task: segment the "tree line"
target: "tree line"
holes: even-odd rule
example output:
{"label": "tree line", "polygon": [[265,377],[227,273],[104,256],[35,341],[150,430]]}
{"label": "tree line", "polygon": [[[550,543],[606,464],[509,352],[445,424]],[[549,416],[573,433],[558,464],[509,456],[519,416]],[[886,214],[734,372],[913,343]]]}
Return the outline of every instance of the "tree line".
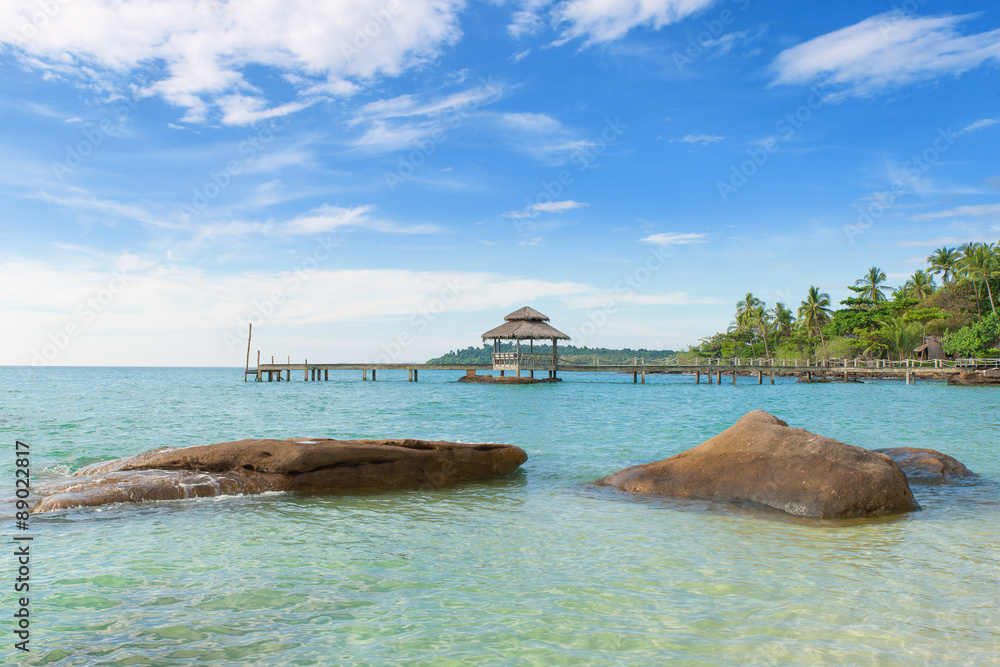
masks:
{"label": "tree line", "polygon": [[855,357],[901,359],[913,356],[914,349],[931,336],[940,337],[945,352],[960,358],[1000,357],[1000,320],[996,312],[1000,279],[1000,244],[968,243],[956,248],[941,247],[927,258],[928,267],[916,271],[900,286],[893,288],[886,285],[886,272],[875,266],[848,288],[855,294],[840,302],[842,308],[833,310],[829,294],[811,285],[795,312],[780,301],[771,307],[750,292],[736,304],[735,318],[728,330],[706,337],[680,355],[684,358],[702,357],[851,358]]}
{"label": "tree line", "polygon": [[[673,350],[623,349],[612,349],[600,347],[575,346],[558,344],[558,353],[561,361],[565,363],[592,364],[595,356],[602,362],[613,363],[630,363],[632,359],[637,357],[652,361],[663,361],[674,357],[679,353]],[[428,364],[491,364],[492,343],[485,343],[482,347],[470,346],[464,349],[451,351],[439,357],[427,361]],[[533,351],[537,354],[551,354],[551,344],[534,344]],[[514,343],[503,343],[500,350],[510,352],[515,350]],[[522,343],[521,348],[522,352],[527,351],[527,343]]]}

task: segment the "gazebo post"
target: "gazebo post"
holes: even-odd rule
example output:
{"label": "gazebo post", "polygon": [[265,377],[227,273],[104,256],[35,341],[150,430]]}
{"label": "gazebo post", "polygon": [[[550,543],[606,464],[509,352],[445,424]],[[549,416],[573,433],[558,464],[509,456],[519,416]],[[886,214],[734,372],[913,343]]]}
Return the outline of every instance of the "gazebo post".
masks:
{"label": "gazebo post", "polygon": [[556,378],[557,354],[557,339],[553,337],[552,339],[552,364],[553,368],[550,377],[554,379]]}
{"label": "gazebo post", "polygon": [[515,339],[516,345],[515,368],[517,377],[520,377],[520,339]]}

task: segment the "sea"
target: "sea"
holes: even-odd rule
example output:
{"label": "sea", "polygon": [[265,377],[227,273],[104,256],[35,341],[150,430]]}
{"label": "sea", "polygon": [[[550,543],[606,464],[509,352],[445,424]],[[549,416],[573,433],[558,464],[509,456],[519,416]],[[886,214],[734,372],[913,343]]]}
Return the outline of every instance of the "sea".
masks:
{"label": "sea", "polygon": [[[14,552],[12,537],[30,535],[30,652],[16,650],[16,558],[0,558],[5,664],[46,665],[888,665],[1000,665],[1000,388],[950,387],[939,381],[806,384],[783,378],[758,386],[756,375],[712,386],[688,376],[647,375],[645,384],[633,384],[631,374],[565,373],[561,383],[513,386],[458,383],[460,372],[426,371],[412,384],[404,371],[380,371],[376,382],[362,380],[360,371],[335,371],[326,382],[243,382],[241,368],[46,368],[0,367],[0,401],[5,551]],[[506,477],[422,490],[345,495],[264,494],[114,505],[32,515],[28,530],[15,530],[12,515],[16,440],[29,444],[32,484],[65,477],[82,466],[166,446],[186,446],[256,437],[407,438],[515,444],[530,455],[520,470]],[[810,520],[747,506],[627,495],[592,482],[633,464],[659,460],[698,445],[754,409],[764,409],[793,425],[861,447],[929,447],[954,456],[983,477],[976,485],[912,487],[923,511],[876,519]]]}

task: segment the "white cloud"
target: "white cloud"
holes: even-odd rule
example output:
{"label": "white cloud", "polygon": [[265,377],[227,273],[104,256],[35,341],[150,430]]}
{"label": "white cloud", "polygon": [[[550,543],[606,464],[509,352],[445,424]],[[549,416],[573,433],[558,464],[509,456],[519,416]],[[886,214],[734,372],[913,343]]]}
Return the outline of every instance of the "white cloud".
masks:
{"label": "white cloud", "polygon": [[1000,204],[985,204],[981,205],[967,205],[936,212],[925,213],[913,216],[912,220],[917,221],[922,221],[942,218],[961,217],[1000,216]]}
{"label": "white cloud", "polygon": [[703,134],[688,134],[680,139],[671,139],[670,142],[682,142],[702,145],[706,145],[724,140],[724,136]]}
{"label": "white cloud", "polygon": [[665,246],[674,245],[681,245],[705,242],[705,239],[708,235],[704,233],[671,233],[659,233],[650,235],[640,240],[640,242],[649,244]]}
{"label": "white cloud", "polygon": [[205,122],[218,118],[231,125],[298,111],[307,101],[299,100],[267,101],[245,73],[255,65],[276,70],[295,86],[298,95],[348,95],[381,76],[396,76],[433,58],[459,38],[458,15],[464,0],[393,0],[327,0],[323,2],[285,2],[281,0],[245,0],[227,3],[220,0],[78,0],[50,3],[57,9],[43,25],[33,18],[41,13],[36,3],[0,3],[0,44],[12,48],[26,66],[46,71],[46,75],[96,81],[107,88],[114,79],[127,72],[152,65],[165,73],[144,90],[186,110],[184,122]]}
{"label": "white cloud", "polygon": [[[593,290],[589,285],[567,281],[553,282],[485,272],[393,270],[335,270],[335,251],[317,254],[318,269],[293,261],[282,271],[251,271],[226,275],[215,274],[198,267],[150,261],[126,255],[100,260],[87,259],[74,264],[7,257],[0,260],[0,279],[8,283],[16,277],[21,288],[0,294],[5,326],[0,333],[0,364],[26,364],[70,324],[77,325],[51,361],[56,364],[149,365],[243,365],[247,332],[238,325],[252,314],[256,318],[254,343],[267,356],[276,352],[325,361],[358,361],[368,354],[379,354],[379,343],[396,340],[400,332],[408,332],[424,355],[410,351],[404,360],[422,360],[442,351],[420,343],[429,334],[413,328],[412,317],[441,302],[441,294],[454,295],[435,319],[452,328],[462,314],[517,306],[547,298],[566,298]],[[115,293],[95,312],[82,317],[80,307],[107,289],[115,271],[123,271],[122,279],[112,284]],[[495,325],[489,318],[483,319],[468,344],[478,344],[478,332]],[[360,333],[368,341],[349,349],[351,336]],[[261,303],[267,303],[266,315],[262,317]],[[241,346],[231,343],[242,337]]]}
{"label": "white cloud", "polygon": [[437,133],[445,137],[476,116],[477,110],[502,98],[506,93],[505,86],[489,81],[484,81],[478,86],[432,100],[424,100],[412,95],[404,95],[369,103],[358,109],[347,125],[365,127],[363,134],[351,143],[354,147],[367,152],[390,152],[414,147],[419,142]]}
{"label": "white cloud", "polygon": [[961,34],[956,27],[970,16],[919,17],[905,16],[897,12],[888,12],[871,17],[856,24],[818,37],[783,51],[772,64],[776,74],[775,83],[798,84],[817,82],[835,89],[837,95],[869,95],[888,88],[950,75],[956,75],[1000,57],[1000,30],[968,35]]}
{"label": "white cloud", "polygon": [[994,229],[992,233],[988,232],[970,233],[962,236],[944,237],[939,237],[928,239],[902,241],[896,244],[901,247],[924,247],[928,248],[949,247],[954,247],[971,242],[977,242],[990,243],[995,242],[1000,235],[1000,229]]}
{"label": "white cloud", "polygon": [[1000,122],[1000,118],[988,118],[986,119],[982,119],[974,122],[961,129],[957,134],[963,134],[992,126]]}
{"label": "white cloud", "polygon": [[533,218],[542,213],[556,213],[590,206],[588,204],[569,200],[563,201],[537,203],[520,210],[512,211],[502,214],[504,217],[516,219],[527,218]]}
{"label": "white cloud", "polygon": [[509,57],[508,60],[513,63],[517,63],[521,61],[525,58],[531,53],[531,49],[529,48],[518,52]]}
{"label": "white cloud", "polygon": [[256,221],[232,220],[203,224],[192,228],[197,232],[195,242],[222,238],[255,235],[284,236],[318,236],[332,232],[363,229],[385,233],[412,234],[423,234],[441,232],[440,227],[428,224],[402,224],[380,218],[375,213],[376,207],[372,205],[355,206],[350,208],[326,204],[285,221],[270,220],[262,222]]}
{"label": "white cloud", "polygon": [[562,42],[581,37],[588,43],[597,43],[613,41],[623,36],[630,30],[639,26],[646,26],[656,30],[679,21],[713,4],[716,0],[567,0],[558,4],[552,11],[557,24],[563,27],[560,40]]}

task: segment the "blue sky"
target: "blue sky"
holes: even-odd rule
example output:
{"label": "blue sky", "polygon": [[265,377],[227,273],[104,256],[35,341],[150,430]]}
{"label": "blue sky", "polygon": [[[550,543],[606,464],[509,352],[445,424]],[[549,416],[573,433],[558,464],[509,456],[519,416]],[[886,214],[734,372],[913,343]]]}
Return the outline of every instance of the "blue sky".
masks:
{"label": "blue sky", "polygon": [[744,292],[796,308],[810,285],[818,285],[836,301],[875,263],[899,285],[939,246],[1000,239],[1000,10],[986,2],[755,2],[751,0],[531,0],[485,3],[446,0],[214,1],[15,0],[0,7],[0,152],[0,313],[0,364],[93,365],[242,365],[247,322],[255,322],[254,351],[316,361],[415,361],[473,343],[515,308],[531,304],[582,346],[681,348],[726,327]]}

